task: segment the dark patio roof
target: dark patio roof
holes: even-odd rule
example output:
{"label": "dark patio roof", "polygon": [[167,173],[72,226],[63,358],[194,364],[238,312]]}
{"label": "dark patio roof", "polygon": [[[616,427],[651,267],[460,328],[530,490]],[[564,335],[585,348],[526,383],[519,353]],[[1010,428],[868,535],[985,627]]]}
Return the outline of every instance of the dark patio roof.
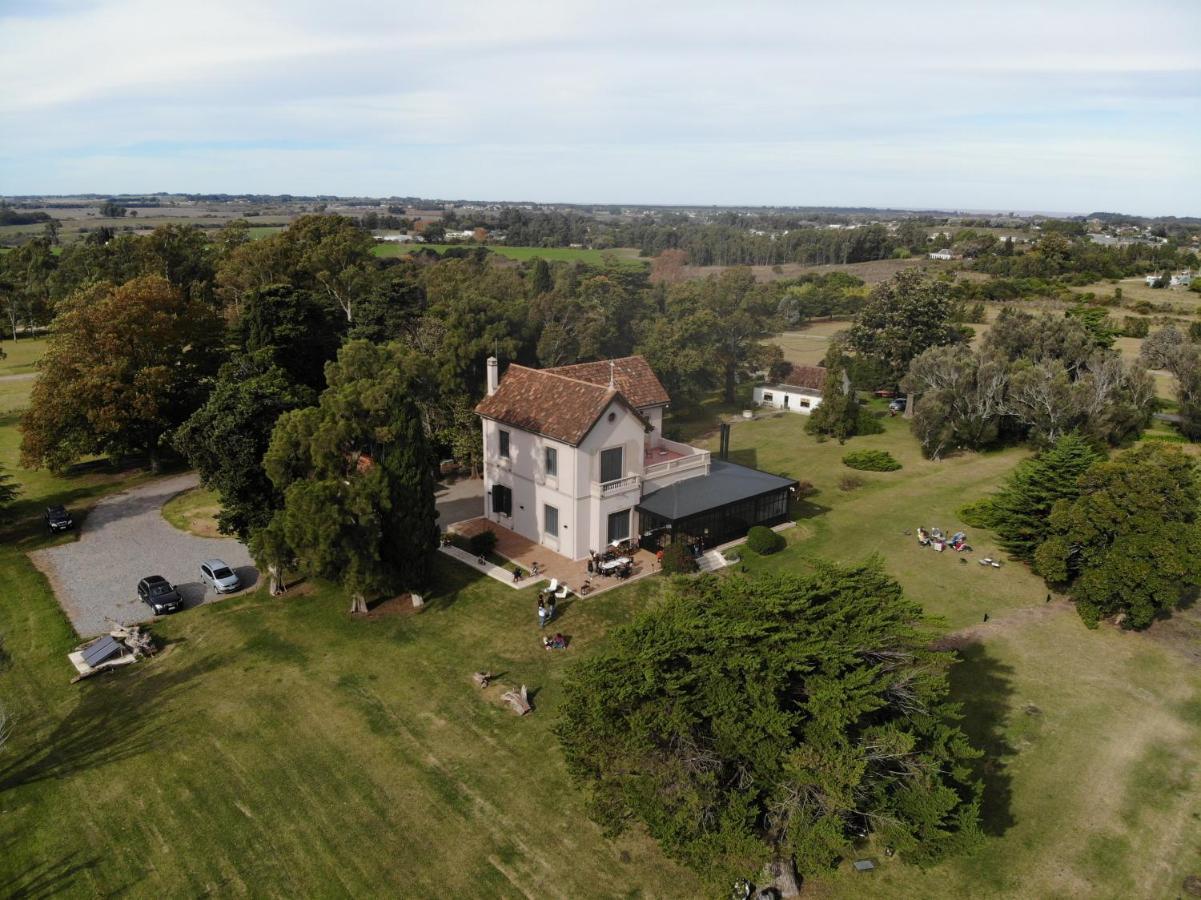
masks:
{"label": "dark patio roof", "polygon": [[795,480],[774,475],[726,461],[714,459],[711,463],[709,474],[676,482],[643,497],[637,509],[674,521],[783,488],[791,487],[797,484]]}

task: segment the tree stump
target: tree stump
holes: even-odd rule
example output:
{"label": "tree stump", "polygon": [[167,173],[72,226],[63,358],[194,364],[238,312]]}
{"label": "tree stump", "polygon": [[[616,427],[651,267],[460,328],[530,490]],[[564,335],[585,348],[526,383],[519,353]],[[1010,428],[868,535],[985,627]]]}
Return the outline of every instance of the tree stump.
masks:
{"label": "tree stump", "polygon": [[531,712],[532,708],[529,702],[527,689],[525,685],[522,685],[519,692],[511,690],[504,693],[501,697],[512,706],[516,714],[523,716]]}
{"label": "tree stump", "polygon": [[368,611],[367,603],[364,595],[360,593],[356,593],[352,595],[350,612],[353,614],[366,614]]}
{"label": "tree stump", "polygon": [[760,880],[764,887],[770,887],[775,889],[781,897],[788,898],[800,896],[800,887],[798,878],[792,861],[787,859],[777,859],[766,864],[761,873]]}
{"label": "tree stump", "polygon": [[411,593],[410,595],[413,608],[421,608],[424,604],[424,599],[421,594]]}

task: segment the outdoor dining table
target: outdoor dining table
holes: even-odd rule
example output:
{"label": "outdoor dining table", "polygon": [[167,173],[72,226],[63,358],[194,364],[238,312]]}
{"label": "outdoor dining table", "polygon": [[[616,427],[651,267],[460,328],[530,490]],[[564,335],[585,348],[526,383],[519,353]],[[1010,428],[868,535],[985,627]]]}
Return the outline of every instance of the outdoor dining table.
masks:
{"label": "outdoor dining table", "polygon": [[623,556],[615,559],[600,563],[598,567],[600,572],[604,575],[632,564],[632,559],[628,557]]}

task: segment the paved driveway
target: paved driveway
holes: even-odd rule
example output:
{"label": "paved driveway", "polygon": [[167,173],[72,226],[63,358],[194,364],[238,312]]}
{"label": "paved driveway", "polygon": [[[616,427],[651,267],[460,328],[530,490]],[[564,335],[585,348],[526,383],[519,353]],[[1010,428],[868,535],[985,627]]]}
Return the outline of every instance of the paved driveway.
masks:
{"label": "paved driveway", "polygon": [[479,517],[484,515],[484,482],[482,478],[462,478],[455,481],[439,483],[436,489],[436,508],[439,515],[437,522],[439,528],[445,531],[449,525],[462,521]]}
{"label": "paved driveway", "polygon": [[219,557],[233,567],[247,590],[257,582],[258,574],[245,547],[236,540],[202,538],[176,529],[161,516],[161,506],[174,495],[198,484],[198,477],[192,473],[159,479],[100,501],[84,520],[78,541],[30,553],[35,565],[47,575],[60,602],[81,637],[103,633],[111,627],[107,618],[126,624],[152,619],[151,610],[136,598],[137,580],[151,574],[161,574],[179,588],[186,610],[217,597],[199,580],[199,565],[205,558]]}

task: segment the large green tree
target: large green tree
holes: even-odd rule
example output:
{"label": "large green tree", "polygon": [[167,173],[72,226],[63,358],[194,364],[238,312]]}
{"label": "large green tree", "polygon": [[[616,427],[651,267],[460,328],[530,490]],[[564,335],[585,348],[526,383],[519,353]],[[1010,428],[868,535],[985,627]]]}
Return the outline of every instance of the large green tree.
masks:
{"label": "large green tree", "polygon": [[810,414],[805,424],[806,432],[834,437],[841,443],[858,432],[861,414],[860,404],[854,390],[850,388],[843,360],[840,356],[835,355],[833,359],[827,358],[827,373],[822,392],[821,402]]}
{"label": "large green tree", "polygon": [[984,506],[985,523],[997,532],[1002,546],[1006,551],[1021,559],[1032,561],[1038,547],[1047,536],[1048,519],[1056,502],[1076,499],[1081,494],[1080,479],[1089,468],[1105,457],[1078,433],[1070,433],[1061,437],[1050,447],[1035,457],[1022,461],[1007,478],[1001,489]]}
{"label": "large green tree", "polygon": [[238,355],[222,367],[208,400],[176,431],[173,442],[177,450],[198,470],[204,484],[218,493],[221,505],[218,521],[220,531],[237,535],[240,540],[247,542],[254,531],[268,524],[283,498],[266,474],[263,463],[275,423],[282,413],[312,404],[317,396],[310,388],[295,384],[283,370],[274,365],[269,351],[263,350],[251,355]]}
{"label": "large green tree", "polygon": [[838,568],[826,565],[807,575],[699,580],[673,583],[664,599],[612,634],[604,649],[574,666],[566,680],[558,735],[573,781],[586,791],[590,815],[612,834],[639,821],[669,854],[720,885],[756,872],[770,860],[793,860],[803,873],[825,870],[851,851],[855,827],[865,824],[883,843],[914,860],[930,861],[975,843],[982,786],[972,774],[976,752],[957,724],[958,710],[948,699],[947,672],[954,655],[931,649],[931,634],[922,629],[923,614],[877,566]]}
{"label": "large green tree", "polygon": [[367,597],[400,590],[420,591],[428,584],[432,555],[438,544],[434,495],[434,463],[417,403],[428,373],[428,360],[396,344],[377,346],[362,340],[344,344],[336,360],[326,366],[327,387],[316,406],[287,412],[277,422],[264,463],[269,478],[284,497],[284,505],[251,548],[270,572],[294,557],[306,573],[341,583],[352,597],[352,611],[365,611]]}
{"label": "large green tree", "polygon": [[244,300],[241,313],[233,327],[234,339],[246,354],[268,353],[275,364],[287,372],[290,380],[317,390],[324,388],[324,365],[336,356],[345,324],[329,304],[311,292],[284,283],[250,291]]}
{"label": "large green tree", "polygon": [[916,268],[900,271],[891,281],[881,283],[873,290],[867,303],[856,317],[848,336],[849,345],[859,356],[881,360],[886,364],[895,384],[905,376],[912,360],[928,348],[952,343],[963,338],[951,321],[953,306],[950,283],[929,277]]}
{"label": "large green tree", "polygon": [[1057,502],[1048,522],[1048,537],[1035,552],[1035,567],[1049,582],[1066,585],[1085,623],[1093,627],[1104,617],[1123,613],[1134,628],[1147,627],[1158,614],[1175,608],[1187,590],[1201,584],[1201,523],[1197,523],[1201,491],[1194,462],[1178,446],[1150,442],[1094,465],[1080,478],[1078,498]]}
{"label": "large green tree", "polygon": [[63,304],[33,386],[29,409],[22,420],[22,464],[28,467],[47,466],[58,471],[85,454],[102,454],[117,457],[130,453],[145,453],[157,471],[163,438],[186,419],[202,402],[206,379],[219,365],[218,345],[223,330],[210,307],[199,300],[190,300],[160,276],[143,276],[118,287],[102,283],[79,292]]}

